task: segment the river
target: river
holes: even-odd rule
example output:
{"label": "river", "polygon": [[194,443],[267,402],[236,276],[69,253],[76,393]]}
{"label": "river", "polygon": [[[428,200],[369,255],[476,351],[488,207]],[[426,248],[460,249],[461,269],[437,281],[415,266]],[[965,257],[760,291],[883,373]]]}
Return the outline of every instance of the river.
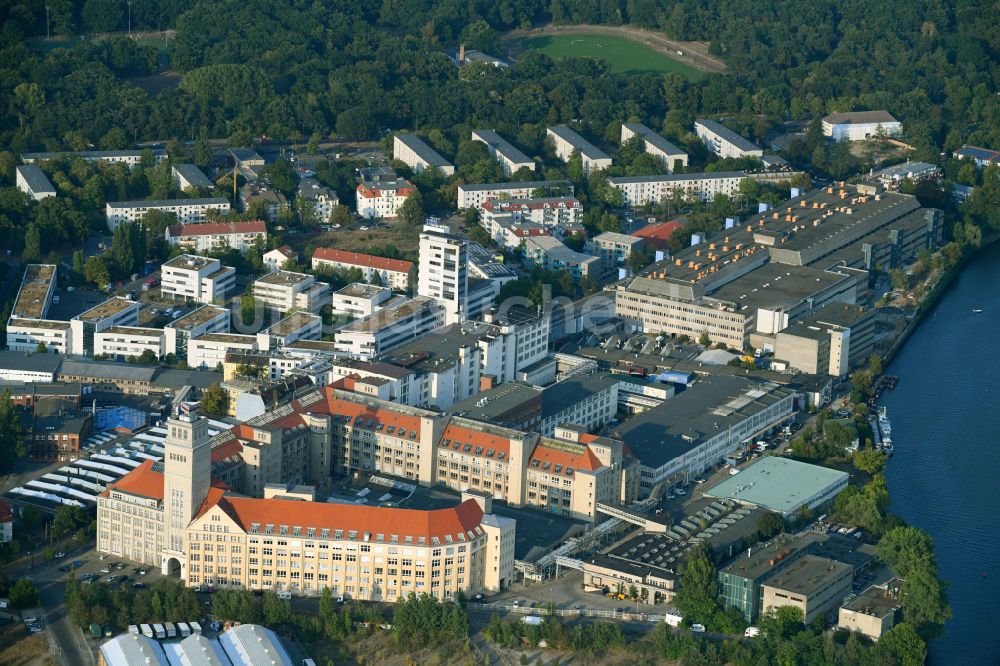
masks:
{"label": "river", "polygon": [[1000,513],[997,502],[1000,433],[996,421],[1000,410],[1000,385],[993,382],[1000,374],[1000,354],[990,345],[1000,337],[1000,244],[995,244],[976,254],[906,343],[886,372],[901,377],[898,386],[883,397],[893,428],[894,457],[889,462],[887,475],[892,502],[891,510],[932,535],[941,575],[950,585],[948,593],[953,613],[943,636],[933,641],[929,661],[933,664],[1000,664],[1000,607],[995,603],[1000,595]]}

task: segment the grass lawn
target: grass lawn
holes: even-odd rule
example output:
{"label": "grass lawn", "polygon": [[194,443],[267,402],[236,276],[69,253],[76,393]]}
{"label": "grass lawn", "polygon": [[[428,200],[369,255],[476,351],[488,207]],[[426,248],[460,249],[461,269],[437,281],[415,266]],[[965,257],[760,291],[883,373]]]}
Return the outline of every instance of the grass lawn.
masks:
{"label": "grass lawn", "polygon": [[698,80],[704,77],[703,73],[683,63],[668,57],[638,42],[626,38],[597,35],[556,35],[528,39],[523,44],[524,48],[539,50],[555,59],[567,57],[591,57],[604,60],[609,64],[613,72],[631,74],[678,73],[692,80]]}

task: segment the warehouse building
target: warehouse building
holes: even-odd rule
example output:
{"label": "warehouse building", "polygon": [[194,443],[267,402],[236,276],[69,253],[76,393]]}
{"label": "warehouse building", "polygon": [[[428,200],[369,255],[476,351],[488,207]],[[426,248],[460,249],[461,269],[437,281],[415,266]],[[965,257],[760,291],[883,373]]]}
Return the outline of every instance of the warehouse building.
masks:
{"label": "warehouse building", "polygon": [[822,618],[839,608],[845,597],[850,595],[853,576],[853,569],[849,565],[826,558],[809,555],[804,555],[784,570],[769,577],[762,585],[762,611],[766,614],[769,610],[784,607],[792,607],[800,609],[807,625],[818,617]]}
{"label": "warehouse building", "polygon": [[884,109],[876,111],[844,112],[830,114],[822,119],[822,128],[824,136],[830,137],[835,141],[860,141],[883,136],[888,137],[902,135],[902,124]]}
{"label": "warehouse building", "polygon": [[846,375],[851,369],[859,367],[874,352],[875,330],[875,311],[858,305],[840,304],[828,305],[776,333],[774,347],[774,358],[801,372],[809,374],[827,374],[837,377]]}
{"label": "warehouse building", "polygon": [[766,456],[757,460],[736,474],[728,477],[721,482],[702,491],[706,497],[728,499],[747,505],[774,511],[786,517],[791,517],[803,507],[813,509],[830,501],[847,486],[849,478],[847,473],[778,456]]}

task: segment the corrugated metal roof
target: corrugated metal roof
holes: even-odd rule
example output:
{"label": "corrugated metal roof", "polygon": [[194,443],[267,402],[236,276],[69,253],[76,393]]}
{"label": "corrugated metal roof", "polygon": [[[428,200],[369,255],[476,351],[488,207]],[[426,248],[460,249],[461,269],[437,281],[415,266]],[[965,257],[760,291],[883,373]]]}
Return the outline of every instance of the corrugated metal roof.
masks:
{"label": "corrugated metal roof", "polygon": [[104,663],[108,666],[170,666],[163,649],[157,642],[143,635],[123,634],[106,641],[100,648]]}
{"label": "corrugated metal roof", "polygon": [[292,660],[274,632],[260,625],[252,624],[244,624],[226,631],[219,639],[227,655],[235,666],[292,666]]}

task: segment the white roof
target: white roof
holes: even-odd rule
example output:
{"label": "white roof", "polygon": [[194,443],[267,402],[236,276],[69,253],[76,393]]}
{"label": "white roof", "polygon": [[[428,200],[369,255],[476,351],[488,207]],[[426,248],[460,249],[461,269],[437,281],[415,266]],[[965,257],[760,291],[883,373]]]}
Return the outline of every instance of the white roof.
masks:
{"label": "white roof", "polygon": [[196,633],[178,642],[164,644],[164,650],[171,666],[230,666],[231,662],[219,641],[207,638]]}
{"label": "white roof", "polygon": [[292,660],[276,635],[269,629],[261,625],[251,624],[243,624],[227,631],[220,636],[219,640],[229,658],[235,666],[292,666]]}
{"label": "white roof", "polygon": [[145,636],[125,633],[110,639],[101,645],[100,651],[103,657],[103,662],[108,666],[133,666],[137,665],[160,666],[170,666],[162,649],[157,642]]}

